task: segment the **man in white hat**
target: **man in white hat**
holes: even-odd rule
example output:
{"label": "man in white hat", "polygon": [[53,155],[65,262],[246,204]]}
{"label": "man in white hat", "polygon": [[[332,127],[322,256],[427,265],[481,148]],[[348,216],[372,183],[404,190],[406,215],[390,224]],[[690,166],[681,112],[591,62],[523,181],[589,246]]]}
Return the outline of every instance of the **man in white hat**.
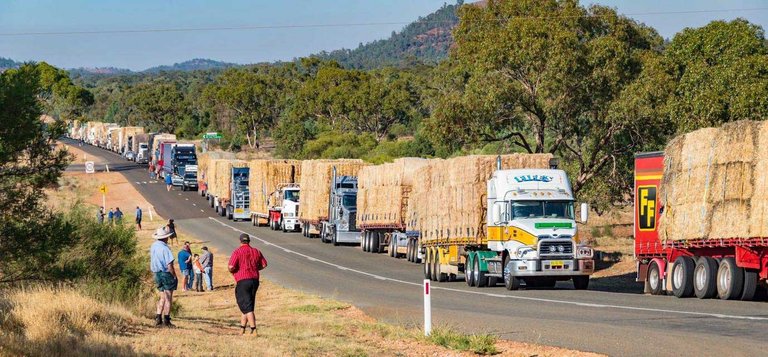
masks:
{"label": "man in white hat", "polygon": [[170,313],[173,295],[173,291],[177,290],[178,280],[173,266],[174,258],[173,254],[167,244],[168,239],[173,233],[166,225],[157,229],[153,236],[157,240],[150,246],[150,254],[151,262],[150,267],[153,274],[155,283],[160,293],[160,297],[157,305],[156,316],[156,327],[176,327],[171,324]]}

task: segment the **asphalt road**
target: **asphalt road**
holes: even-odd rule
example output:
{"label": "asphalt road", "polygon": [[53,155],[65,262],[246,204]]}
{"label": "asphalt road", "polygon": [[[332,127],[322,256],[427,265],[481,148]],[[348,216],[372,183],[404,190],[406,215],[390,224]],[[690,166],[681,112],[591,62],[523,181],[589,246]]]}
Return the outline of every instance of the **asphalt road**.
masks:
{"label": "asphalt road", "polygon": [[[620,290],[632,292],[612,292],[595,284],[599,290],[576,291],[567,283],[559,283],[556,289],[509,291],[500,286],[493,288],[470,288],[462,281],[433,284],[432,291],[433,323],[449,325],[470,332],[491,332],[507,339],[623,356],[658,355],[764,355],[767,348],[768,306],[765,302],[752,302],[688,299],[642,295],[639,286],[631,286]],[[192,235],[223,252],[230,252],[238,246],[237,237],[242,231],[255,236],[253,243],[262,250],[270,263],[264,274],[265,278],[284,286],[349,302],[380,320],[412,326],[420,326],[422,317],[422,266],[379,254],[364,253],[357,247],[348,246],[334,247],[314,239],[303,238],[299,233],[284,233],[253,226],[248,222],[233,222],[214,215],[204,199],[194,192],[166,191],[164,184],[150,182],[145,167],[128,163],[114,154],[85,145],[82,149],[92,155],[99,155],[109,162],[111,171],[120,171],[155,208],[162,217],[174,218],[182,232]]]}

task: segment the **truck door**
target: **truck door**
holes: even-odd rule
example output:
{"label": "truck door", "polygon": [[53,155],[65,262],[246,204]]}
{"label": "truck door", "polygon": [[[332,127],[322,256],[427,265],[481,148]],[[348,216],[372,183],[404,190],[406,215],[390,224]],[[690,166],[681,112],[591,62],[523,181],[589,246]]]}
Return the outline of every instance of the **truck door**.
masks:
{"label": "truck door", "polygon": [[651,254],[657,251],[659,242],[658,229],[658,224],[662,210],[662,204],[659,190],[663,169],[663,152],[653,152],[651,153],[643,153],[635,155],[634,190],[634,230],[636,255]]}

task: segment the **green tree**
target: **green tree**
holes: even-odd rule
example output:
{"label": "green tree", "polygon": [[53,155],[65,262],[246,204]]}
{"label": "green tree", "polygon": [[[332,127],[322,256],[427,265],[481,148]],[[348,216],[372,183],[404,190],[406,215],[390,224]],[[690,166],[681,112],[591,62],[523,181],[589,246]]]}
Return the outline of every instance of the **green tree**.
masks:
{"label": "green tree", "polygon": [[[622,179],[634,152],[644,147],[646,142],[657,142],[664,132],[634,118],[622,116],[634,102],[628,89],[641,77],[645,67],[659,56],[662,39],[655,31],[602,6],[582,7],[574,0],[545,0],[491,1],[485,7],[465,6],[460,9],[460,23],[454,31],[456,47],[446,68],[442,68],[443,80],[438,85],[438,97],[428,128],[436,144],[463,147],[498,141],[507,142],[511,151],[556,153],[563,158],[570,173],[575,192],[603,207],[626,199],[625,190],[632,183]],[[621,183],[620,187],[608,196],[592,196],[589,192],[605,191],[593,189],[604,182]]]}
{"label": "green tree", "polygon": [[715,126],[725,122],[743,119],[764,119],[768,113],[768,47],[763,29],[742,19],[729,22],[714,21],[701,28],[688,28],[675,35],[665,51],[665,56],[668,61],[677,84],[669,103],[669,115],[679,126],[680,131],[685,132],[702,127]]}
{"label": "green tree", "polygon": [[0,204],[3,208],[0,218],[0,268],[0,282],[12,282],[47,279],[61,275],[62,271],[52,264],[62,253],[61,248],[73,245],[68,235],[73,229],[65,220],[51,212],[44,204],[44,189],[54,186],[68,162],[67,152],[53,149],[55,140],[64,132],[64,125],[60,121],[45,126],[39,119],[43,112],[40,99],[49,94],[48,89],[40,83],[46,70],[31,64],[26,64],[17,69],[9,70],[0,74],[0,131]]}
{"label": "green tree", "polygon": [[127,102],[129,113],[129,121],[137,125],[144,126],[153,131],[168,132],[175,132],[176,126],[185,118],[190,116],[188,104],[183,94],[177,86],[172,83],[142,83],[131,89]]}

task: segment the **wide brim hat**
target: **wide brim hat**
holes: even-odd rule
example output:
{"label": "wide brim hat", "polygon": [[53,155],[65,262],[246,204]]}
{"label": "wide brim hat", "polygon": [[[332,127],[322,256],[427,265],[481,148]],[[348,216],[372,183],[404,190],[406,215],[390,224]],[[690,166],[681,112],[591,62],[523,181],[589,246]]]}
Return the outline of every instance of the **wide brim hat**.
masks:
{"label": "wide brim hat", "polygon": [[172,234],[172,232],[165,227],[159,227],[153,234],[153,238],[157,239],[157,240],[169,238]]}

